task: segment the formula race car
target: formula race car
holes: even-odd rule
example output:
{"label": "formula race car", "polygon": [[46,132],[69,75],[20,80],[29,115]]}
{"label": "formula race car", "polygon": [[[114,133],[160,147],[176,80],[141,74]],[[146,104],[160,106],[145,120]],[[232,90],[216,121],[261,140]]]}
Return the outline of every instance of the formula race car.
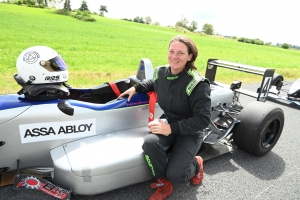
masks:
{"label": "formula race car", "polygon": [[[154,112],[155,118],[159,118],[163,113],[158,104],[149,104],[149,96],[145,93],[136,93],[128,103],[127,98],[117,99],[118,95],[140,81],[152,79],[153,67],[150,60],[145,58],[140,60],[136,75],[110,83],[105,83],[96,87],[83,89],[75,88],[65,85],[61,95],[57,97],[55,92],[51,99],[41,91],[41,85],[37,85],[37,89],[28,89],[17,94],[0,94],[0,172],[4,173],[14,170],[29,169],[36,172],[44,173],[48,169],[54,184],[76,194],[85,195],[91,195],[105,192],[151,179],[151,173],[143,155],[142,145],[144,137],[149,134],[147,126],[148,121],[149,107],[154,106]],[[275,145],[280,137],[284,124],[284,113],[280,108],[264,103],[266,101],[275,70],[233,63],[216,59],[208,59],[205,77],[209,79],[211,84],[211,123],[203,132],[205,138],[198,153],[206,160],[231,151],[235,145],[249,153],[259,157],[268,153]],[[261,88],[258,93],[242,89],[242,83],[236,80],[230,85],[223,84],[214,80],[218,67],[246,72],[262,76]],[[45,183],[41,183],[37,186],[29,185],[37,179],[30,177],[19,179],[17,186],[33,187],[41,187],[45,189]],[[254,101],[243,107],[239,101],[240,94],[254,97]],[[25,57],[30,63],[37,55],[32,54]],[[16,80],[20,85],[24,85],[16,75]],[[57,79],[56,75],[45,79]],[[56,88],[51,87],[48,91],[49,93]]]}
{"label": "formula race car", "polygon": [[271,100],[272,99],[284,102],[289,103],[300,106],[300,79],[298,79],[295,81],[294,82],[284,81],[284,77],[280,74],[275,73],[272,80],[271,85],[271,87],[268,96]]}

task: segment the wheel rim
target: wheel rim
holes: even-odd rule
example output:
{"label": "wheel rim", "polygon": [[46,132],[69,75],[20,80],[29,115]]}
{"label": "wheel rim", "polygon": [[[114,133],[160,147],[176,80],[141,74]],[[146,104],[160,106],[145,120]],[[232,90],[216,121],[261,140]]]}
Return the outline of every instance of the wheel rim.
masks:
{"label": "wheel rim", "polygon": [[274,142],[275,142],[277,137],[279,133],[280,127],[280,121],[278,120],[273,120],[268,126],[265,130],[262,136],[262,138],[261,142],[262,148],[266,149],[272,146]]}

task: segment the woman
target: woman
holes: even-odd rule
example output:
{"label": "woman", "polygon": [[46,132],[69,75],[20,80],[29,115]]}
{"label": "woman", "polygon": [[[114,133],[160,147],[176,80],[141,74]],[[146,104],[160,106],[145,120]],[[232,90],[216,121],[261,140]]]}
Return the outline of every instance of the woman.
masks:
{"label": "woman", "polygon": [[[197,185],[201,183],[203,178],[203,161],[201,157],[196,155],[200,148],[203,139],[202,130],[208,127],[210,120],[210,112],[211,106],[209,81],[198,74],[197,69],[194,64],[198,54],[197,48],[194,42],[189,38],[185,36],[177,36],[172,39],[169,44],[168,59],[169,65],[156,68],[152,80],[140,82],[123,93],[120,96],[128,95],[128,102],[135,92],[147,92],[156,91],[158,103],[164,112],[160,119],[150,122],[148,126],[151,133],[146,136],[143,146],[145,157],[154,178],[157,179],[157,183],[151,184],[151,188],[158,188],[156,192],[150,197],[150,200],[158,199],[162,200],[167,198],[173,191],[172,183],[190,181],[192,185]],[[170,146],[172,146],[171,152],[168,156],[167,150],[170,150]]]}

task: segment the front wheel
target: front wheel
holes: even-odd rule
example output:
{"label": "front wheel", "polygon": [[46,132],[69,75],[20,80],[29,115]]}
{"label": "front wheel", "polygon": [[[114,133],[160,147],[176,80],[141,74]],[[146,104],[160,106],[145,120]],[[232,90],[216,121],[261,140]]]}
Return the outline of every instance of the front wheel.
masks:
{"label": "front wheel", "polygon": [[282,109],[273,106],[266,103],[256,101],[250,103],[243,109],[238,118],[241,121],[235,129],[233,133],[233,139],[236,145],[247,152],[256,156],[262,156],[268,153],[275,145],[280,137],[284,124],[284,114]]}

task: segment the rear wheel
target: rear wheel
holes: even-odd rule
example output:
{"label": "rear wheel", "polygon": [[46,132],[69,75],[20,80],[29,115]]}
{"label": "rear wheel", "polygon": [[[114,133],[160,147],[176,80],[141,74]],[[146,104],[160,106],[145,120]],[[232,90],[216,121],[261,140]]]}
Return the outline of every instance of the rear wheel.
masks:
{"label": "rear wheel", "polygon": [[235,129],[233,133],[233,137],[234,141],[238,147],[253,155],[258,156],[262,156],[268,153],[275,145],[280,137],[284,124],[284,114],[281,108],[277,108],[273,106],[266,103],[256,101],[250,103],[243,109],[238,118],[241,122]]}
{"label": "rear wheel", "polygon": [[275,73],[273,76],[271,83],[271,85],[277,86],[276,87],[276,89],[279,90],[281,89],[283,82],[284,79],[282,75],[280,74]]}

